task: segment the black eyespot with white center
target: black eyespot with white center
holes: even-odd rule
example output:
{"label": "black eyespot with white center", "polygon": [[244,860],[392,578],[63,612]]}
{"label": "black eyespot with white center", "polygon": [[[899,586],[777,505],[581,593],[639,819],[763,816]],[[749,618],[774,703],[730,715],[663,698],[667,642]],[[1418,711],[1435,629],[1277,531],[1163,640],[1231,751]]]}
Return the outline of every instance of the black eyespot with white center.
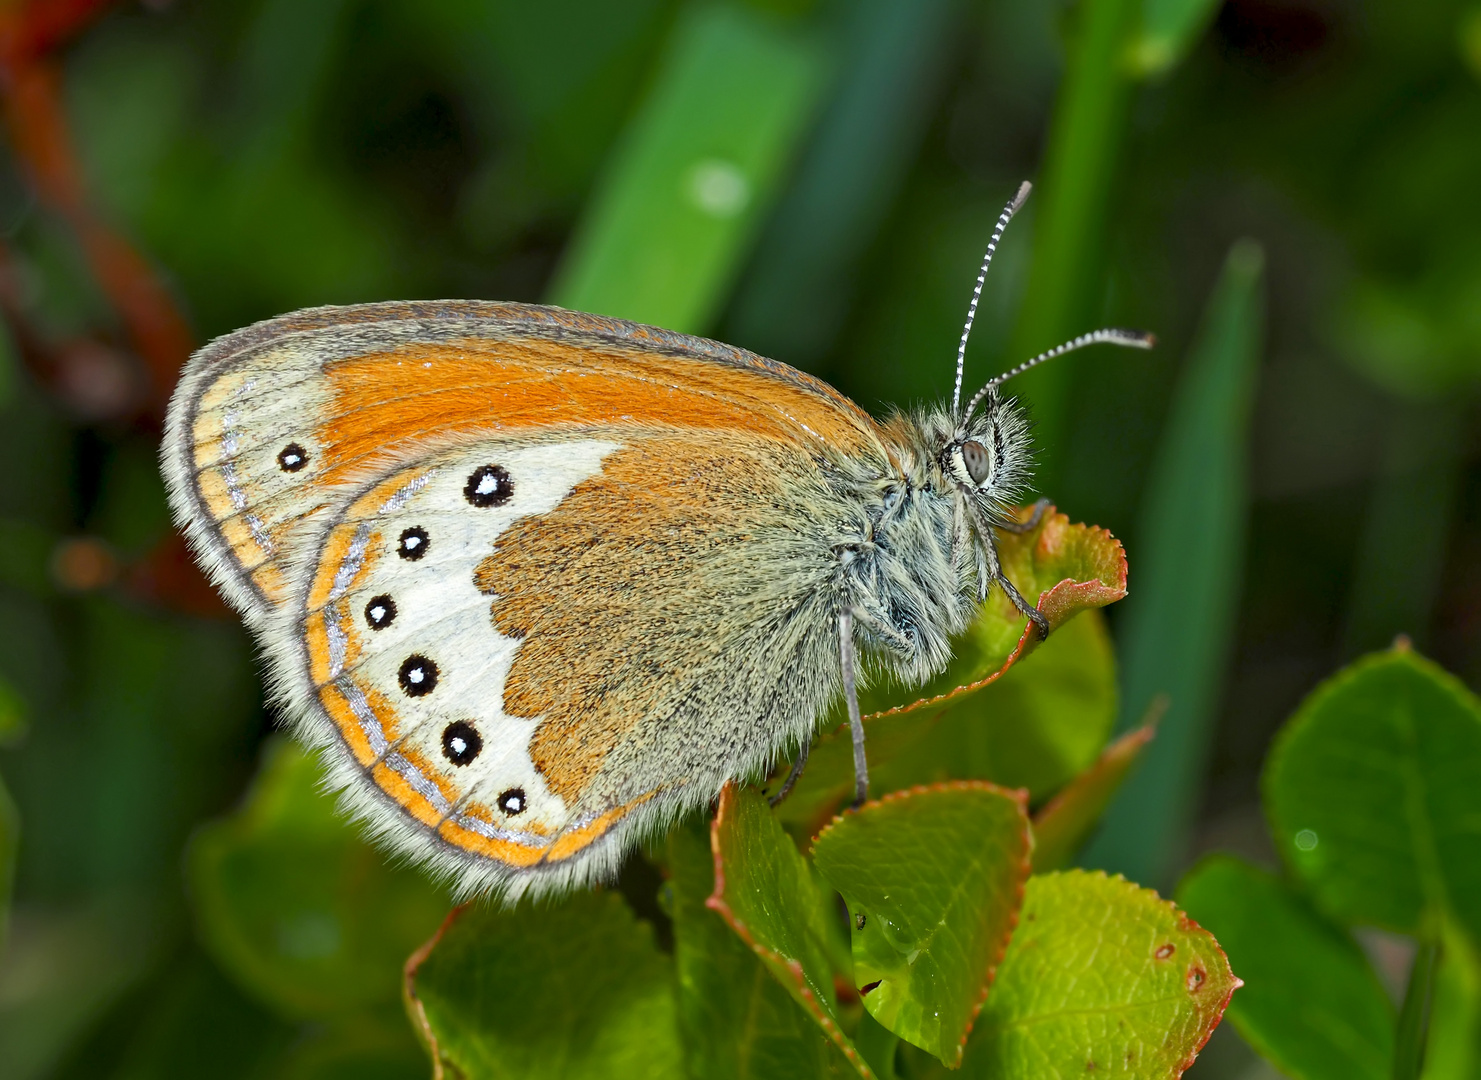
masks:
{"label": "black eyespot with white center", "polygon": [[292,473],[299,471],[307,465],[309,459],[307,451],[299,444],[295,442],[291,442],[280,450],[277,456],[277,461],[282,471]]}
{"label": "black eyespot with white center", "polygon": [[367,624],[374,630],[380,630],[391,624],[397,614],[397,608],[395,603],[389,595],[383,594],[372,598],[367,604],[364,613]]}
{"label": "black eyespot with white center", "polygon": [[527,803],[525,792],[522,788],[517,787],[506,790],[498,796],[497,803],[500,809],[508,815],[512,816],[520,814],[526,809]]}
{"label": "black eyespot with white center", "polygon": [[401,665],[398,674],[399,684],[404,693],[412,697],[420,697],[431,693],[437,684],[439,673],[436,663],[421,654],[413,654],[405,659]]}
{"label": "black eyespot with white center", "polygon": [[400,558],[410,561],[417,561],[424,557],[429,547],[429,537],[427,531],[420,527],[412,527],[404,530],[399,536],[397,551]]}
{"label": "black eyespot with white center", "polygon": [[991,460],[988,450],[980,443],[976,441],[966,441],[961,447],[964,462],[968,472],[974,482],[981,486],[989,477],[991,472]]}
{"label": "black eyespot with white center", "polygon": [[442,734],[442,747],[444,754],[451,763],[457,766],[463,766],[474,760],[482,749],[482,739],[474,726],[468,722],[459,720],[448,724]]}
{"label": "black eyespot with white center", "polygon": [[514,487],[510,475],[503,467],[491,464],[482,466],[471,473],[464,489],[464,496],[470,504],[481,508],[498,506],[507,502],[513,495]]}

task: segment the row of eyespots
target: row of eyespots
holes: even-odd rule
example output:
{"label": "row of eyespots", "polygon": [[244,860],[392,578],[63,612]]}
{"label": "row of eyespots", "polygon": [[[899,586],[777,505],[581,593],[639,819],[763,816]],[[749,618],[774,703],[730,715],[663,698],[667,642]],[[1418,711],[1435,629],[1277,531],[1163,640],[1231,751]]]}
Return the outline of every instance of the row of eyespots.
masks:
{"label": "row of eyespots", "polygon": [[[512,499],[514,484],[507,470],[497,465],[484,465],[470,473],[462,492],[471,505],[482,508],[502,505]],[[483,739],[473,724],[465,720],[455,720],[444,728],[441,741],[444,756],[455,766],[464,766],[472,762],[482,750]],[[415,698],[431,694],[438,684],[440,671],[434,660],[415,652],[403,661],[398,671],[398,684],[407,696]],[[430,537],[425,527],[415,526],[403,530],[398,539],[397,554],[405,561],[420,561],[430,548]],[[397,606],[390,594],[380,594],[370,599],[364,610],[366,622],[372,630],[380,630],[391,624],[397,616]],[[528,802],[523,788],[515,787],[500,793],[497,802],[502,811],[512,816],[523,812]]]}

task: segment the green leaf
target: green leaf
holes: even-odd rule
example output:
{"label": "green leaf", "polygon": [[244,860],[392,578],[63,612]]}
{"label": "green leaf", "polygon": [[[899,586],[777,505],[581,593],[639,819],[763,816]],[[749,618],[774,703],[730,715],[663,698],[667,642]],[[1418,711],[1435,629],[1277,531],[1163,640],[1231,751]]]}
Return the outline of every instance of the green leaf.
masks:
{"label": "green leaf", "polygon": [[723,918],[835,1044],[862,1077],[873,1075],[840,1025],[825,942],[827,931],[822,924],[823,912],[809,868],[759,793],[730,784],[723,791],[711,830],[715,891],[706,904]]}
{"label": "green leaf", "polygon": [[1286,861],[1308,886],[1319,906],[1344,922],[1371,924],[1404,933],[1434,935],[1440,915],[1449,912],[1473,938],[1481,931],[1481,834],[1474,825],[1481,815],[1481,706],[1461,683],[1429,661],[1403,649],[1365,657],[1321,686],[1304,702],[1276,740],[1264,773],[1264,798],[1271,829]]}
{"label": "green leaf", "polygon": [[668,842],[670,912],[674,928],[674,952],[678,975],[678,1012],[689,1076],[718,1080],[785,1080],[844,1075],[853,1072],[839,1049],[774,977],[758,957],[705,902],[714,890],[714,859],[705,834],[685,825],[671,831]]}
{"label": "green leaf", "polygon": [[1233,245],[1205,310],[1199,334],[1179,382],[1148,485],[1141,517],[1142,567],[1135,596],[1123,613],[1119,640],[1123,674],[1122,725],[1130,728],[1158,696],[1166,694],[1170,702],[1137,784],[1123,787],[1108,811],[1105,825],[1086,852],[1086,862],[1156,886],[1169,876],[1180,857],[1202,797],[1201,787],[1234,635],[1248,511],[1249,422],[1261,354],[1263,251],[1247,239]]}
{"label": "green leaf", "polygon": [[[1064,74],[1055,100],[1036,198],[1032,256],[1024,298],[1008,352],[1011,364],[1035,355],[1099,324],[1105,302],[1106,241],[1131,95],[1130,71],[1124,59],[1143,0],[1100,0],[1077,7],[1073,32],[1066,41]],[[1072,356],[1041,365],[1014,379],[1013,392],[1030,406],[1034,417],[1039,463],[1036,478],[1042,490],[1060,490],[1062,459],[1069,441],[1069,391],[1080,363],[1106,362],[1102,357]]]}
{"label": "green leaf", "polygon": [[20,836],[20,826],[19,811],[0,776],[0,950],[4,949],[7,940],[10,902],[14,883]]}
{"label": "green leaf", "polygon": [[962,1076],[998,1080],[1039,1080],[1047,1076],[1078,1076],[1113,1072],[1148,1079],[1181,1076],[1217,1025],[1238,982],[1213,937],[1155,893],[1101,873],[1076,870],[1030,878],[1017,927],[968,1047]]}
{"label": "green leaf", "polygon": [[196,949],[190,948],[120,995],[44,1074],[51,1080],[195,1080],[206,1076],[216,1080],[254,1080],[269,1077],[279,1080],[283,1057],[300,1035],[295,1026],[253,1000]]}
{"label": "green leaf", "polygon": [[1400,1008],[1396,1027],[1391,1072],[1392,1080],[1419,1080],[1424,1061],[1439,955],[1439,943],[1432,939],[1421,940],[1411,962],[1404,996]]}
{"label": "green leaf", "polygon": [[1424,1080],[1472,1080],[1481,1074],[1481,953],[1452,920],[1446,920],[1442,934],[1442,948],[1440,964],[1436,977],[1435,993],[1423,1074]]}
{"label": "green leaf", "polygon": [[955,1067],[1010,936],[1029,872],[1030,837],[1025,792],[1012,793],[985,782],[960,782],[902,792],[845,813],[815,838],[812,858],[820,871],[845,899],[850,915],[855,981],[867,1011],[886,1028]]}
{"label": "green leaf", "polygon": [[560,1077],[569,1079],[641,1076],[661,1080],[683,1076],[672,967],[657,950],[650,925],[640,921],[616,893],[578,892],[559,905],[536,907],[525,901],[512,910],[495,910],[469,905],[454,911],[432,939],[406,962],[405,993],[408,1011],[433,1056],[435,1072],[474,1080]]}
{"label": "green leaf", "polygon": [[8,681],[0,680],[0,746],[10,745],[20,741],[27,729],[26,706],[24,701]]}
{"label": "green leaf", "polygon": [[274,1080],[423,1080],[427,1075],[427,1056],[410,1027],[393,1013],[387,1022],[380,1017],[360,1018],[353,1024],[313,1030],[298,1039],[280,1061],[274,1062],[270,1074]]}
{"label": "green leaf", "polygon": [[708,4],[691,10],[676,31],[648,99],[625,136],[576,233],[553,288],[552,302],[575,309],[623,317],[690,332],[704,329],[718,311],[810,117],[827,70],[824,55],[812,40],[744,7]]}
{"label": "green leaf", "polygon": [[1156,725],[1155,720],[1122,736],[1104,751],[1096,762],[1078,776],[1033,817],[1034,848],[1033,867],[1035,872],[1042,873],[1063,868],[1071,862],[1094,830],[1104,810],[1140,757],[1142,750],[1155,735]]}
{"label": "green leaf", "polygon": [[1230,1019],[1248,1043],[1294,1080],[1381,1080],[1388,1077],[1394,1042],[1395,1016],[1391,1002],[1361,949],[1343,929],[1333,925],[1274,876],[1229,856],[1214,856],[1199,863],[1181,883],[1177,899],[1191,917],[1214,933],[1245,984],[1228,1010]]}
{"label": "green leaf", "polygon": [[283,740],[272,742],[245,806],[233,816],[204,826],[195,836],[188,851],[188,872],[200,940],[221,967],[259,998],[291,1017],[328,1017],[376,1005],[395,1007],[403,958],[434,931],[449,907],[445,894],[414,870],[393,867],[336,814],[332,799],[320,792],[318,762]]}
{"label": "green leaf", "polygon": [[1132,71],[1139,76],[1148,77],[1166,73],[1186,56],[1215,15],[1220,5],[1218,0],[1143,0],[1141,25],[1129,44],[1127,59]]}
{"label": "green leaf", "polygon": [[[1050,511],[1034,533],[1001,536],[1001,553],[1008,573],[1026,597],[1035,597],[1051,623],[1051,634],[1044,645],[1000,590],[993,590],[974,624],[954,642],[954,658],[946,671],[918,690],[882,683],[862,692],[873,786],[883,790],[946,779],[989,779],[1046,795],[1092,761],[1108,735],[1115,703],[1114,656],[1100,619],[1071,621],[1077,614],[1112,603],[1126,594],[1126,562],[1121,546],[1105,529],[1070,524],[1066,516]],[[784,819],[816,831],[853,792],[851,738],[843,726],[818,739],[801,782],[779,809]],[[1040,661],[1004,679],[1019,661],[1043,648]]]}

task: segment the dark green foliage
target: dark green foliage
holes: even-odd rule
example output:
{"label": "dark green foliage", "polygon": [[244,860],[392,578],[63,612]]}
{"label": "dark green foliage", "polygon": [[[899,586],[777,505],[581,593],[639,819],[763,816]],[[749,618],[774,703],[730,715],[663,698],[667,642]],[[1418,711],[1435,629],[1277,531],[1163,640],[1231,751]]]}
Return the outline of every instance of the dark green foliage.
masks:
{"label": "dark green foliage", "polygon": [[223,968],[258,999],[291,1019],[327,1020],[380,1007],[394,1009],[400,999],[400,968],[406,957],[432,934],[448,910],[447,896],[412,869],[390,865],[335,814],[332,801],[320,792],[317,760],[285,742],[273,742],[246,806],[236,816],[204,826],[193,838],[188,854],[189,883],[202,944]]}
{"label": "dark green foliage", "polygon": [[1442,913],[1454,917],[1473,937],[1481,933],[1481,835],[1473,825],[1481,809],[1481,703],[1453,678],[1405,648],[1364,660],[1318,689],[1291,721],[1272,750],[1265,774],[1266,813],[1285,861],[1323,908],[1339,920],[1431,937]]}
{"label": "dark green foliage", "polygon": [[1351,937],[1313,911],[1304,898],[1273,876],[1230,856],[1215,856],[1198,865],[1182,883],[1177,899],[1200,922],[1213,928],[1245,984],[1231,1005],[1230,1016],[1248,1040],[1288,1075],[1309,1078],[1386,1077],[1393,1049],[1394,1009],[1362,951]]}
{"label": "dark green foliage", "polygon": [[524,905],[507,912],[473,906],[454,911],[431,944],[408,963],[406,989],[409,1009],[434,1056],[457,1076],[507,1078],[632,1076],[664,1080],[683,1076],[672,967],[656,949],[651,929],[638,922],[619,896],[609,893],[580,893],[547,908]]}
{"label": "dark green foliage", "polygon": [[[1082,910],[1122,927],[1193,934],[1145,892],[1070,867],[1123,783],[1139,813],[1118,817],[1116,863],[1155,885],[1212,844],[1256,853],[1257,774],[1274,728],[1339,660],[1406,634],[1472,685],[1481,671],[1475,426],[1481,270],[1481,19],[1471,2],[811,0],[114,0],[74,32],[16,32],[33,8],[54,28],[91,1],[0,4],[5,130],[0,152],[0,913],[0,1076],[414,1077],[430,1071],[417,1024],[441,1029],[444,1075],[617,1074],[710,1077],[1041,1075],[1051,1059],[1067,1074],[1174,1075],[1208,1031],[1210,1014],[1136,999],[1144,955],[1102,948],[1089,978],[1063,985],[1091,939]],[[1069,615],[1121,595],[1120,561],[1090,533],[1008,547],[1009,573],[1032,595],[1073,577],[1042,649],[996,594],[923,705],[882,684],[869,689],[873,795],[963,780],[1025,788],[1035,841],[1026,903],[1008,902],[980,843],[913,852],[977,883],[980,902],[912,909],[968,939],[1008,909],[1020,920],[953,1072],[901,1034],[951,1054],[921,1026],[936,943],[890,970],[911,996],[880,1025],[857,995],[851,922],[811,843],[850,797],[849,739],[824,733],[802,785],[772,814],[754,791],[731,793],[747,807],[726,906],[766,928],[767,959],[718,912],[708,822],[688,822],[627,868],[617,890],[551,907],[466,911],[416,969],[424,1013],[407,1023],[402,966],[447,914],[444,894],[368,846],[317,791],[313,761],[274,742],[246,637],[170,545],[143,352],[58,194],[18,135],[14,42],[35,43],[58,88],[56,146],[79,157],[75,199],[141,255],[197,344],[252,320],[312,304],[439,295],[566,302],[710,334],[822,374],[873,412],[947,394],[961,319],[994,216],[1022,178],[1038,189],[998,251],[966,362],[970,384],[1101,322],[1155,329],[1166,345],[1153,354],[1076,353],[1009,385],[1035,412],[1044,495],[1128,541],[1134,611]],[[1243,1037],[1291,1076],[1481,1076],[1481,955],[1474,840],[1475,706],[1467,691],[1412,654],[1385,654],[1341,675],[1304,707],[1271,760],[1265,795],[1284,878],[1229,859],[1203,864],[1181,894],[1247,981],[1230,1008]],[[1438,959],[1430,979],[1385,967],[1390,1003],[1349,933],[1357,922],[1415,934]],[[904,860],[888,842],[851,858],[850,895]],[[1094,1023],[1120,1008],[1156,1053],[1128,1063],[1122,1033]],[[1038,1010],[1048,1001],[1096,986],[1076,1030]],[[1108,737],[1139,724],[1158,694],[1170,693],[1163,734]],[[1191,1076],[1229,1076],[1234,1039],[1220,1037]],[[1218,267],[1242,235],[1267,253],[1262,279],[1247,256]],[[529,986],[507,1014],[497,974]],[[1030,941],[1053,951],[1052,971],[1029,966]],[[66,567],[81,552],[102,575],[80,579]]]}
{"label": "dark green foliage", "polygon": [[[1452,677],[1402,644],[1391,651],[1366,657],[1318,687],[1289,721],[1271,752],[1264,775],[1267,817],[1290,876],[1285,882],[1232,857],[1211,858],[1194,869],[1179,888],[1179,903],[1216,934],[1247,985],[1236,997],[1229,1016],[1248,1041],[1296,1080],[1353,1077],[1470,1077],[1481,1060],[1481,997],[1476,994],[1475,921],[1481,898],[1474,823],[1481,818],[1481,703]],[[1349,931],[1353,927],[1383,927],[1417,939],[1402,1008],[1396,1011]]]}
{"label": "dark green foliage", "polygon": [[1023,798],[980,781],[911,789],[845,813],[814,839],[813,857],[819,870],[848,904],[854,977],[869,1014],[890,1030],[954,1067],[959,1064],[967,1035],[1007,944],[1029,869],[1030,829]]}

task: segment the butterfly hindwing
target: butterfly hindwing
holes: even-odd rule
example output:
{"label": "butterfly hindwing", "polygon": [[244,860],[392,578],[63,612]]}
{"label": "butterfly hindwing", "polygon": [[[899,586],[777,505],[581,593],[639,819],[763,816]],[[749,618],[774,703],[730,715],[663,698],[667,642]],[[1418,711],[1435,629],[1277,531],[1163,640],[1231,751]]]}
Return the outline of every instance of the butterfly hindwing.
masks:
{"label": "butterfly hindwing", "polygon": [[837,679],[831,615],[821,607],[837,560],[826,538],[843,504],[794,445],[779,440],[652,428],[640,431],[599,428],[559,435],[489,435],[428,453],[369,482],[328,521],[316,546],[323,556],[304,586],[295,654],[278,658],[311,717],[327,722],[350,789],[368,795],[360,810],[408,851],[483,884],[524,889],[535,876],[585,879],[606,872],[622,849],[615,836],[711,799],[725,779],[763,766],[777,745],[806,732]]}

